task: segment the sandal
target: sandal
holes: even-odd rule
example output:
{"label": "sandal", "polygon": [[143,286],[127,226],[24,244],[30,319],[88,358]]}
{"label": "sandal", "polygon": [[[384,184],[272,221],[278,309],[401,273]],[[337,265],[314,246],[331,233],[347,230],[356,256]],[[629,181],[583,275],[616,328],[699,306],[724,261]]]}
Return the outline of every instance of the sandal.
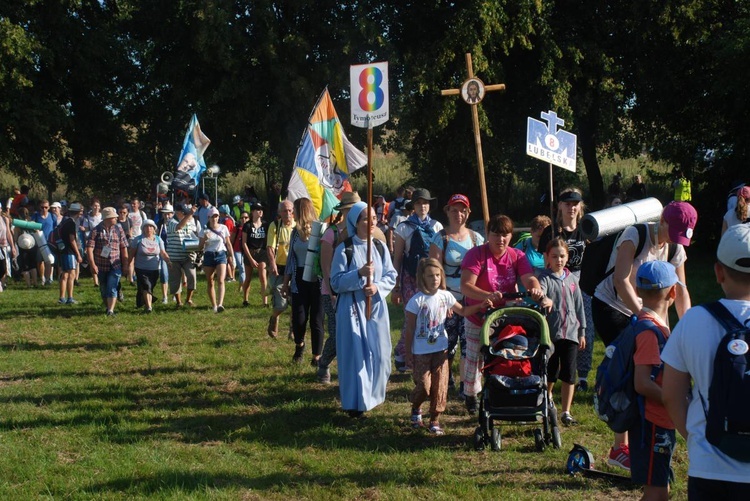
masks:
{"label": "sandal", "polygon": [[410,419],[411,423],[411,427],[414,429],[419,429],[423,427],[424,425],[422,418],[422,415],[421,410],[412,410],[411,418]]}
{"label": "sandal", "polygon": [[429,431],[432,434],[438,436],[444,435],[444,431],[441,427],[439,423],[435,422],[431,422],[430,424]]}

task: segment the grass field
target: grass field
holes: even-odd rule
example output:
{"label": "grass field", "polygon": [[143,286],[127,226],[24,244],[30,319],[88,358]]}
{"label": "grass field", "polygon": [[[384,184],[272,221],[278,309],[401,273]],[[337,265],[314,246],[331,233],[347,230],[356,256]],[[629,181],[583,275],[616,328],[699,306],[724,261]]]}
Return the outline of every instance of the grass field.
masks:
{"label": "grass field", "polygon": [[[407,396],[413,387],[408,375],[393,373],[386,402],[370,413],[367,420],[352,420],[339,410],[335,366],[332,386],[317,384],[313,367],[291,364],[293,345],[284,335],[274,341],[265,334],[269,310],[262,309],[255,282],[250,308],[242,308],[236,282],[228,285],[227,311],[219,316],[209,310],[204,281],[200,281],[195,309],[176,310],[173,305],[156,304],[154,315],[146,316],[134,312],[133,287],[125,285],[126,300],[116,317],[106,318],[91,280],[86,277],[78,289],[79,305],[59,307],[55,289],[26,289],[17,284],[0,295],[0,499],[427,499],[633,499],[639,491],[603,480],[567,476],[564,464],[574,441],[591,449],[600,468],[612,436],[592,412],[589,394],[577,395],[573,410],[581,425],[563,429],[563,449],[536,452],[530,427],[504,426],[502,452],[474,452],[471,437],[477,421],[468,417],[453,392],[442,423],[447,433],[439,438],[409,428]],[[713,281],[710,257],[690,256],[688,280],[695,303],[714,298],[720,293]],[[685,498],[687,458],[684,441],[680,440],[676,451],[674,499]],[[392,307],[391,326],[395,344],[403,316]],[[596,361],[601,358],[601,342],[597,342]]]}

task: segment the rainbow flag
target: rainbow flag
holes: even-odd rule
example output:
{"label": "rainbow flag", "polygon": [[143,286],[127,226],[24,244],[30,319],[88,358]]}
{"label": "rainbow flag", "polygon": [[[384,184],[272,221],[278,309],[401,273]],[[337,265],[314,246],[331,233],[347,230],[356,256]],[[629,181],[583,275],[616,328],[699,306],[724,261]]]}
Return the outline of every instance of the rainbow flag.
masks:
{"label": "rainbow flag", "polygon": [[291,201],[303,197],[310,198],[321,220],[328,218],[339,201],[338,198],[342,192],[351,191],[351,186],[348,179],[349,175],[368,164],[366,155],[351,144],[344,132],[326,87],[319,98],[308,121],[308,125],[303,134],[297,153],[291,178],[288,187],[288,197]]}

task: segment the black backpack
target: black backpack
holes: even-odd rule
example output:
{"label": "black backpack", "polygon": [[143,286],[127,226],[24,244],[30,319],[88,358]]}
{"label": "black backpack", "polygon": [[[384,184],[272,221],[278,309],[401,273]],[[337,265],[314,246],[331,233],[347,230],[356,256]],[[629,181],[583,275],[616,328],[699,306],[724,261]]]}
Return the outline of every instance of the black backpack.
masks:
{"label": "black backpack", "polygon": [[750,340],[750,330],[747,326],[748,319],[743,324],[731,314],[724,305],[717,301],[702,305],[720,324],[726,332],[718,346],[714,360],[713,371],[708,397],[709,408],[703,395],[699,394],[706,418],[706,428],[705,432],[707,441],[732,459],[746,463],[750,462],[750,370],[748,370],[748,340]]}
{"label": "black backpack", "polygon": [[[585,249],[582,260],[581,267],[581,272],[579,280],[579,285],[582,291],[590,296],[594,296],[596,288],[601,282],[614,272],[614,267],[608,269],[609,262],[615,245],[624,230],[608,235],[588,244]],[[647,239],[647,232],[648,228],[647,224],[638,224],[634,225],[638,232],[638,242],[634,256],[638,256],[642,251]],[[675,254],[677,249],[676,244],[670,243],[667,260],[671,261]]]}
{"label": "black backpack", "polygon": [[50,249],[55,252],[59,251],[63,251],[67,247],[67,243],[63,241],[61,234],[61,229],[64,223],[69,219],[66,215],[56,227],[55,227],[51,233],[47,243]]}
{"label": "black backpack", "polygon": [[403,261],[403,269],[407,271],[412,277],[416,277],[418,265],[420,260],[429,256],[429,249],[432,239],[435,234],[434,230],[430,228],[425,229],[407,220],[401,224],[408,224],[414,227],[414,231],[411,237],[409,249],[409,253],[405,257]]}
{"label": "black backpack", "polygon": [[[352,262],[353,256],[353,237],[348,237],[343,241],[345,248],[344,248],[347,266],[347,269]],[[385,245],[378,239],[373,238],[374,246],[381,259],[381,261],[385,266]]]}
{"label": "black backpack", "polygon": [[[661,329],[648,319],[638,320],[634,315],[629,324],[605,350],[605,356],[597,370],[594,395],[594,408],[596,415],[610,427],[615,433],[624,433],[634,425],[637,419],[644,419],[645,405],[644,398],[635,391],[634,378],[635,364],[633,358],[635,351],[637,337],[647,331],[651,331],[657,338],[660,354],[666,342]],[[661,366],[652,368],[652,379],[655,379],[661,369]]]}

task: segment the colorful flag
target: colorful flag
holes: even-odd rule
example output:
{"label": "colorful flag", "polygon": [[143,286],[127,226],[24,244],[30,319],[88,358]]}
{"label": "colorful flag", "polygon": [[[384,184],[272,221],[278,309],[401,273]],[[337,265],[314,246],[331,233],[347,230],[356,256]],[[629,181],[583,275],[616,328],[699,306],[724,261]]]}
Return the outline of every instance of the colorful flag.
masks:
{"label": "colorful flag", "polygon": [[193,193],[200,180],[201,176],[206,169],[206,165],[203,156],[205,151],[210,144],[210,140],[201,130],[196,114],[194,114],[191,120],[183,142],[182,150],[177,165],[177,171],[171,185],[175,191],[182,191],[189,195]]}
{"label": "colorful flag", "polygon": [[325,89],[317,102],[309,119],[309,124],[304,133],[298,149],[291,178],[288,187],[288,199],[293,200],[303,197],[310,198],[321,219],[329,217],[342,192],[351,190],[349,175],[368,164],[366,155],[351,144],[344,133],[327,89]]}

